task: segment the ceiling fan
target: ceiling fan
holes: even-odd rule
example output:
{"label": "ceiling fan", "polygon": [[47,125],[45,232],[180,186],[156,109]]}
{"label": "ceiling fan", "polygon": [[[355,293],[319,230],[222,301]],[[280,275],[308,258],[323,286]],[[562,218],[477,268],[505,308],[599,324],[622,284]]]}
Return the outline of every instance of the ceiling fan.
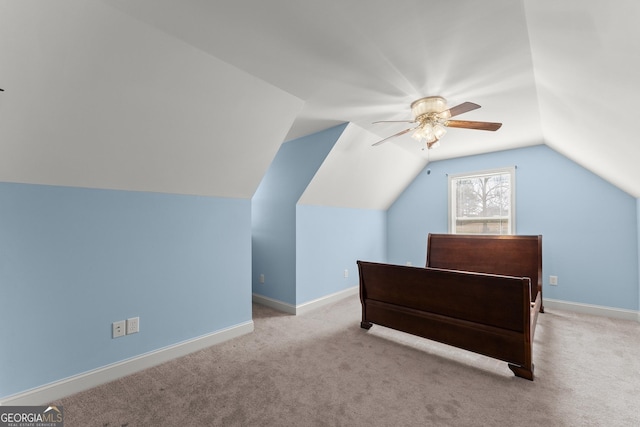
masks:
{"label": "ceiling fan", "polygon": [[447,109],[446,101],[443,97],[437,96],[431,96],[418,99],[411,104],[411,109],[413,116],[413,120],[388,121],[377,121],[372,123],[416,123],[416,126],[406,129],[372,144],[372,146],[376,146],[392,138],[403,135],[414,130],[412,137],[417,140],[425,140],[427,149],[436,148],[439,144],[439,140],[446,132],[446,127],[461,128],[492,131],[498,130],[502,125],[501,123],[455,120],[449,118],[480,108],[480,105],[469,102],[465,102],[454,107]]}

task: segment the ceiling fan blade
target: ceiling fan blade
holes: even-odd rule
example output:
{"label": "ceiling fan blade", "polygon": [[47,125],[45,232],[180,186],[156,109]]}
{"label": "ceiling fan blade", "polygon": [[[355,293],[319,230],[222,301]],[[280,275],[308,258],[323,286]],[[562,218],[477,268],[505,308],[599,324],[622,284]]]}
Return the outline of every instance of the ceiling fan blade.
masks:
{"label": "ceiling fan blade", "polygon": [[387,121],[382,120],[384,121],[378,121],[372,122],[372,124],[385,123],[417,123],[413,120],[409,120]]}
{"label": "ceiling fan blade", "polygon": [[493,131],[497,131],[502,125],[502,123],[471,121],[453,120],[449,120],[445,122],[445,126],[449,127],[482,130]]}
{"label": "ceiling fan blade", "polygon": [[409,132],[417,128],[418,127],[413,127],[415,128],[409,128],[399,132],[395,134],[385,138],[373,144],[372,145],[372,146],[376,146],[390,139],[395,137],[400,136]]}
{"label": "ceiling fan blade", "polygon": [[453,117],[461,114],[481,108],[481,106],[477,104],[470,102],[465,102],[463,103],[451,108],[448,110],[450,114],[449,117]]}

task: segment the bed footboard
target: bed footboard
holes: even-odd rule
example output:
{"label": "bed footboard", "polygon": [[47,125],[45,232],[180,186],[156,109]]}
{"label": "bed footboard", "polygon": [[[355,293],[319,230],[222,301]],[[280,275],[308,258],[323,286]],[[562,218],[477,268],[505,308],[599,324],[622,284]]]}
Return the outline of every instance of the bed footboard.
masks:
{"label": "bed footboard", "polygon": [[358,261],[360,277],[360,297],[362,305],[362,316],[361,327],[367,329],[376,324],[437,341],[508,362],[511,369],[517,376],[533,380],[532,345],[532,322],[536,322],[532,310],[529,279],[478,273],[462,272],[442,269],[413,267]]}

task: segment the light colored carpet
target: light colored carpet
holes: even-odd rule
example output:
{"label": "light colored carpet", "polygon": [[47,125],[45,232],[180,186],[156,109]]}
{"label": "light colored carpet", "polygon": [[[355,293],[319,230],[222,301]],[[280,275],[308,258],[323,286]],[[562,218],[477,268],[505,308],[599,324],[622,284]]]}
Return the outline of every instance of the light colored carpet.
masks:
{"label": "light colored carpet", "polygon": [[259,305],[254,306],[255,332],[55,402],[64,406],[66,427],[85,426],[113,427],[156,426],[537,426],[640,426],[640,323],[554,310],[539,315],[534,344],[535,382],[515,377],[505,363],[375,325],[368,331],[360,328],[360,303],[356,295],[299,316],[286,315]]}

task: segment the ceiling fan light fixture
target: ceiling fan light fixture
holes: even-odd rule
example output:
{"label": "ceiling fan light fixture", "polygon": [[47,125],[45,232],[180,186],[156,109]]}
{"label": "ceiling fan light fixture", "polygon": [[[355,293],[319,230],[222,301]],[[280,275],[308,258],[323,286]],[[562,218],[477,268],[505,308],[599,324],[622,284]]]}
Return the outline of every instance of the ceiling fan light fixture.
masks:
{"label": "ceiling fan light fixture", "polygon": [[412,137],[420,142],[422,140],[433,141],[437,139],[436,134],[434,128],[431,123],[427,122],[422,122],[416,131],[413,133]]}
{"label": "ceiling fan light fixture", "polygon": [[438,123],[434,126],[433,127],[433,131],[437,139],[439,139],[443,137],[446,133],[447,132],[446,128],[442,124]]}

